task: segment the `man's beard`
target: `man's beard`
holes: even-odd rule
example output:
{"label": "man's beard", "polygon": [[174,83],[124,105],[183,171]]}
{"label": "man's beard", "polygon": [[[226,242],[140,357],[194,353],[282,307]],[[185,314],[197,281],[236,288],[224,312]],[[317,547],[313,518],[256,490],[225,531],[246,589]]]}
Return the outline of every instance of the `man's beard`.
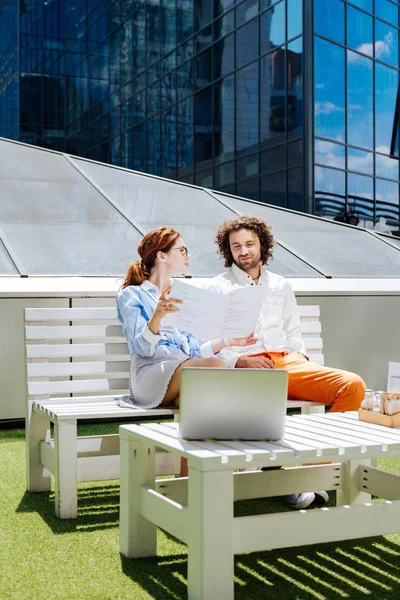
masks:
{"label": "man's beard", "polygon": [[260,257],[256,258],[255,258],[251,261],[244,263],[239,262],[241,261],[234,261],[237,267],[246,272],[252,269],[258,265],[259,265],[260,261]]}

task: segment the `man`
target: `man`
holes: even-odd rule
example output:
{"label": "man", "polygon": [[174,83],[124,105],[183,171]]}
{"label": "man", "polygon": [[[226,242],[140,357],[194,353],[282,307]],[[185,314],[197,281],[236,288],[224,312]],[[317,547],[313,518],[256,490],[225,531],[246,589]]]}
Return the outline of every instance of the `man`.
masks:
{"label": "man", "polygon": [[[275,242],[271,228],[260,218],[245,216],[226,221],[218,228],[215,242],[228,270],[215,278],[208,288],[221,293],[226,293],[241,286],[252,285],[261,285],[265,287],[265,298],[255,332],[257,344],[247,348],[237,347],[226,348],[219,353],[226,365],[232,368],[279,368],[287,370],[289,375],[288,395],[293,398],[322,402],[331,405],[331,411],[355,410],[359,408],[364,395],[365,384],[359,376],[350,372],[331,368],[310,362],[304,354],[305,349],[300,330],[300,321],[295,297],[290,284],[285,278],[268,271],[265,265],[271,259]],[[314,501],[313,493],[288,496],[288,503],[297,508],[304,508]],[[320,494],[323,499],[327,498],[326,492]]]}

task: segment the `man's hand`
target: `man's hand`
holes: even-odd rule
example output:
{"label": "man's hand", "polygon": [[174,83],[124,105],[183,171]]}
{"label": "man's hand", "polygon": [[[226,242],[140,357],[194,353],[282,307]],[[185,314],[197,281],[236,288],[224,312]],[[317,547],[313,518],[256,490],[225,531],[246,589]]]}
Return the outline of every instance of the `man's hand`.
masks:
{"label": "man's hand", "polygon": [[253,368],[270,369],[274,369],[274,364],[272,360],[267,358],[263,356],[253,356],[255,357],[247,356],[242,356],[238,358],[235,367],[238,368]]}

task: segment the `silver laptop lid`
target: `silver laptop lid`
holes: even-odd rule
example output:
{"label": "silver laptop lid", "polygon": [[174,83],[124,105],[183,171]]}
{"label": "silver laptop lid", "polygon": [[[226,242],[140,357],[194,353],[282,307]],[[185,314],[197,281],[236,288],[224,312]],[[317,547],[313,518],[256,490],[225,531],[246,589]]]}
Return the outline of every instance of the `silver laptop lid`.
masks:
{"label": "silver laptop lid", "polygon": [[188,439],[219,439],[276,440],[283,438],[286,415],[286,406],[288,382],[288,375],[285,370],[271,369],[186,368],[181,369],[180,406],[180,437]]}

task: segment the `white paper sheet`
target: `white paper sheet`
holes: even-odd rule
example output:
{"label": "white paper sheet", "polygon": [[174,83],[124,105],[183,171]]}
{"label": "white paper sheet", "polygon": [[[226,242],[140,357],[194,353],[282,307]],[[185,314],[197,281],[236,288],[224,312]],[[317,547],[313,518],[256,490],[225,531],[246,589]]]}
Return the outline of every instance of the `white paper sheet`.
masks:
{"label": "white paper sheet", "polygon": [[203,341],[227,337],[244,337],[249,335],[255,330],[266,290],[261,286],[248,286],[239,288],[224,295],[219,293],[194,286],[187,282],[175,279],[171,288],[170,297],[183,300],[183,304],[179,306],[179,311],[173,314],[167,315],[162,321],[162,326],[170,326],[190,332]]}
{"label": "white paper sheet", "polygon": [[400,363],[394,362],[389,362],[388,373],[388,378],[387,391],[393,393],[400,393]]}

